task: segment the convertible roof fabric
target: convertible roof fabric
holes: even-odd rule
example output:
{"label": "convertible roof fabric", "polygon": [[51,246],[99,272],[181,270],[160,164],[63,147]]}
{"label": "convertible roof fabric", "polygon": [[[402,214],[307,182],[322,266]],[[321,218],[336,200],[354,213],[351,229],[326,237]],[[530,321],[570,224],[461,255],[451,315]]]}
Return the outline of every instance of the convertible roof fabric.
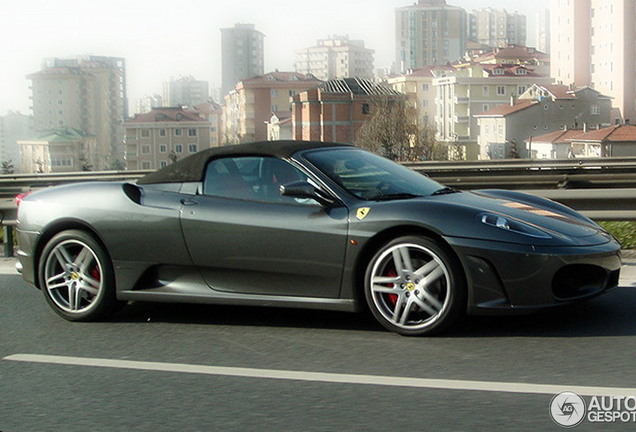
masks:
{"label": "convertible roof fabric", "polygon": [[330,143],[309,141],[267,141],[210,148],[187,157],[155,172],[150,173],[138,180],[136,184],[148,184],[194,182],[202,181],[205,166],[210,159],[225,156],[267,156],[283,158],[288,158],[299,151],[317,148],[351,146],[347,144]]}

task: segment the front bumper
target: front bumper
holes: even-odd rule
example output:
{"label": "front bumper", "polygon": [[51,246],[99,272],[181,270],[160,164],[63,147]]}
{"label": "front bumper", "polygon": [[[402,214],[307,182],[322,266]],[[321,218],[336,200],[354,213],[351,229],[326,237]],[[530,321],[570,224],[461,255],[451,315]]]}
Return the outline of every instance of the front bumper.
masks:
{"label": "front bumper", "polygon": [[467,277],[468,291],[468,312],[472,314],[484,314],[502,312],[513,310],[528,310],[545,308],[567,304],[597,296],[618,285],[621,264],[620,245],[613,239],[604,244],[591,246],[553,247],[543,247],[459,238],[446,238],[450,245],[454,248],[461,260]]}

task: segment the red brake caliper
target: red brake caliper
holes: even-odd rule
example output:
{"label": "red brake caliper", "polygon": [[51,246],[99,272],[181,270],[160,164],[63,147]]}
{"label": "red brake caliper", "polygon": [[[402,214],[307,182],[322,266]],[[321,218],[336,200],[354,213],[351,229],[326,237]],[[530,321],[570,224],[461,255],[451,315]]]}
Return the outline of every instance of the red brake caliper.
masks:
{"label": "red brake caliper", "polygon": [[98,266],[96,265],[90,272],[90,276],[95,280],[99,282],[101,280],[101,276],[100,271]]}
{"label": "red brake caliper", "polygon": [[[387,299],[391,306],[395,306],[397,302],[398,298],[398,294],[386,294]],[[387,271],[386,275],[384,276],[393,277],[398,276],[396,271],[392,269],[392,270]],[[388,284],[389,287],[393,287],[395,285],[393,284]]]}

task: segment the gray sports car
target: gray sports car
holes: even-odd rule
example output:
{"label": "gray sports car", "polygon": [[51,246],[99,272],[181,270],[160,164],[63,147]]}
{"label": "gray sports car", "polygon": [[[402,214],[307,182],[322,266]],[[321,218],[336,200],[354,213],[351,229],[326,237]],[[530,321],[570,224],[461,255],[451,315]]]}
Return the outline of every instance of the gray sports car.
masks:
{"label": "gray sports car", "polygon": [[132,183],[82,183],[49,188],[24,196],[19,207],[19,266],[24,278],[40,289],[52,309],[67,320],[93,320],[106,317],[128,301],[150,301],[280,306],[354,311],[367,308],[385,328],[406,335],[432,334],[448,327],[463,314],[494,313],[551,307],[597,296],[618,284],[621,261],[619,244],[593,221],[558,203],[522,193],[499,190],[463,192],[442,185],[399,164],[352,146],[312,142],[282,141],[229,146],[204,150]]}

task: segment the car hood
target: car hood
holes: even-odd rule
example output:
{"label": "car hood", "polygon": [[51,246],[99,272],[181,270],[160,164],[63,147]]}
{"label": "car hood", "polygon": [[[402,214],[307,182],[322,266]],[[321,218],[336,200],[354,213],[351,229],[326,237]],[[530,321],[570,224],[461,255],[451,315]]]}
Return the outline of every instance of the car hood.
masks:
{"label": "car hood", "polygon": [[480,191],[465,192],[441,196],[443,200],[456,205],[468,206],[476,211],[478,215],[482,213],[492,213],[526,223],[554,235],[575,238],[589,237],[598,235],[602,230],[599,226],[589,219],[569,208],[555,202],[535,196],[513,191],[484,190]]}

